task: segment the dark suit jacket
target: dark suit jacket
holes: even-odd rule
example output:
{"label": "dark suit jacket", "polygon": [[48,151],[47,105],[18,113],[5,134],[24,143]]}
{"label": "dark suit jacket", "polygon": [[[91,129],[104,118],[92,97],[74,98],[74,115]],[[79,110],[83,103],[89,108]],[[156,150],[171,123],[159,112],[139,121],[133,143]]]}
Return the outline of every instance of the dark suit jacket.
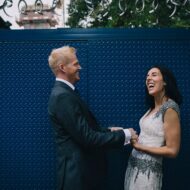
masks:
{"label": "dark suit jacket", "polygon": [[51,93],[48,106],[48,110],[50,118],[53,128],[55,132],[55,138],[57,150],[57,190],[100,190],[102,185],[105,181],[106,172],[105,153],[105,149],[118,147],[122,147],[124,144],[125,136],[123,131],[111,132],[107,129],[101,129],[92,113],[90,111],[87,106],[82,100],[77,93],[72,90],[69,86],[62,82],[56,81]]}

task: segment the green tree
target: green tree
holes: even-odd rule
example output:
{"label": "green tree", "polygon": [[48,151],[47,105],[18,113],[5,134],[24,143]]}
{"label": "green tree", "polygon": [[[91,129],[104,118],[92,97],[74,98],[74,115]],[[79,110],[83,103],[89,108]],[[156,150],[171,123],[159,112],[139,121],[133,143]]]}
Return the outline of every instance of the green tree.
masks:
{"label": "green tree", "polygon": [[[159,27],[183,27],[190,28],[190,1],[187,1],[186,5],[183,5],[180,0],[175,0],[177,5],[172,4],[169,0],[167,4],[165,0],[160,0],[155,1],[151,0],[145,0],[144,9],[143,6],[142,1],[138,0],[136,4],[134,0],[113,0],[109,3],[105,3],[109,1],[104,0],[105,4],[102,4],[102,0],[93,0],[91,5],[90,1],[80,0],[71,0],[69,7],[69,12],[70,16],[68,20],[67,25],[71,27],[114,27]],[[176,8],[175,14],[172,14]],[[118,5],[120,1],[120,6]],[[158,1],[158,5],[156,4]]]}

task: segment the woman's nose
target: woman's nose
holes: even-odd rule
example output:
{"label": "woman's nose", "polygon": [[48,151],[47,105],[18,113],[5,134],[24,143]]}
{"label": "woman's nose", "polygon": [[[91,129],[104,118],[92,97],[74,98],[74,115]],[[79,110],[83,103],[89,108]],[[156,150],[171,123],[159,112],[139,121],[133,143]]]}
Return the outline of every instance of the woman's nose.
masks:
{"label": "woman's nose", "polygon": [[147,78],[147,80],[150,80],[152,78],[151,75],[148,75]]}

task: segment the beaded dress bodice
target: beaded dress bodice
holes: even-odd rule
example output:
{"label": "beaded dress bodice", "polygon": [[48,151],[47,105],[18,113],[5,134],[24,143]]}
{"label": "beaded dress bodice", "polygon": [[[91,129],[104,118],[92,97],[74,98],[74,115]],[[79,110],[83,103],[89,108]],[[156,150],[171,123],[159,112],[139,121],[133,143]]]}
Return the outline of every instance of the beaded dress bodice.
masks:
{"label": "beaded dress bodice", "polygon": [[[139,136],[139,143],[147,146],[154,147],[160,147],[164,145],[165,141],[164,137],[163,118],[165,113],[168,108],[172,108],[173,109],[179,114],[179,109],[178,105],[172,100],[170,99],[162,105],[158,112],[153,113],[149,115],[150,110],[147,111],[144,116],[140,119],[139,123],[141,132]],[[158,162],[161,163],[162,161],[162,157],[158,156],[154,156],[143,153],[143,154],[140,152],[133,149],[132,154],[135,157],[140,158],[150,159],[152,160],[153,159]]]}

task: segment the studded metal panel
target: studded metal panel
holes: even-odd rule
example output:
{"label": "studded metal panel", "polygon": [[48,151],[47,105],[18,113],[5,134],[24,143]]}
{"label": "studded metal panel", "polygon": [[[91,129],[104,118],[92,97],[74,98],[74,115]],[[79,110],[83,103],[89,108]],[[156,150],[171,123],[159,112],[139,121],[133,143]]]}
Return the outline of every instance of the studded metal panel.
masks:
{"label": "studded metal panel", "polygon": [[[164,34],[165,37],[160,37],[163,31],[161,30],[146,36],[146,30],[141,32],[145,37],[139,37],[139,32],[130,33],[120,30],[118,34],[113,30],[97,30],[93,31],[83,30],[71,30],[65,31],[58,31],[59,36],[52,39],[52,35],[56,35],[57,31],[31,31],[27,33],[20,31],[16,31],[10,34],[5,39],[0,37],[0,78],[1,82],[0,105],[1,124],[0,131],[0,189],[7,190],[53,190],[55,186],[55,152],[52,131],[47,114],[47,103],[50,91],[54,81],[54,77],[49,69],[47,60],[50,52],[53,48],[59,47],[65,45],[70,45],[77,48],[77,52],[82,69],[81,74],[81,81],[77,84],[83,98],[85,99],[103,127],[115,125],[121,126],[126,128],[132,127],[139,131],[138,121],[146,109],[144,102],[144,85],[146,73],[149,66],[156,64],[164,64],[173,70],[177,80],[184,99],[184,103],[181,107],[182,139],[182,144],[179,156],[175,160],[168,159],[164,161],[164,179],[163,190],[175,190],[187,189],[188,185],[189,174],[182,171],[190,171],[190,153],[189,149],[190,145],[190,83],[189,79],[190,67],[190,41],[189,37],[179,37],[180,32],[169,33],[169,31]],[[132,147],[128,146],[120,150],[111,150],[107,151],[108,163],[107,189],[112,190],[123,190],[123,185],[124,175],[128,157]],[[63,36],[68,34],[72,34],[67,39]],[[28,34],[35,34],[35,36],[28,38]],[[5,35],[5,32],[0,32],[1,36]]]}
{"label": "studded metal panel", "polygon": [[[87,63],[86,54],[86,44],[74,42],[66,42],[62,41],[52,42],[47,42],[43,41],[33,42],[27,41],[29,42],[5,42],[1,44],[1,116],[0,139],[1,144],[0,159],[1,166],[0,169],[0,189],[11,190],[30,190],[28,189],[43,190],[54,189],[54,181],[55,155],[52,132],[47,115],[47,104],[50,91],[54,81],[54,77],[48,66],[48,55],[53,48],[69,44],[69,45],[74,46],[78,49],[78,54],[83,66]],[[83,91],[83,97],[87,96],[85,92],[87,88],[86,83],[86,70],[82,75],[83,79],[80,89]]]}

